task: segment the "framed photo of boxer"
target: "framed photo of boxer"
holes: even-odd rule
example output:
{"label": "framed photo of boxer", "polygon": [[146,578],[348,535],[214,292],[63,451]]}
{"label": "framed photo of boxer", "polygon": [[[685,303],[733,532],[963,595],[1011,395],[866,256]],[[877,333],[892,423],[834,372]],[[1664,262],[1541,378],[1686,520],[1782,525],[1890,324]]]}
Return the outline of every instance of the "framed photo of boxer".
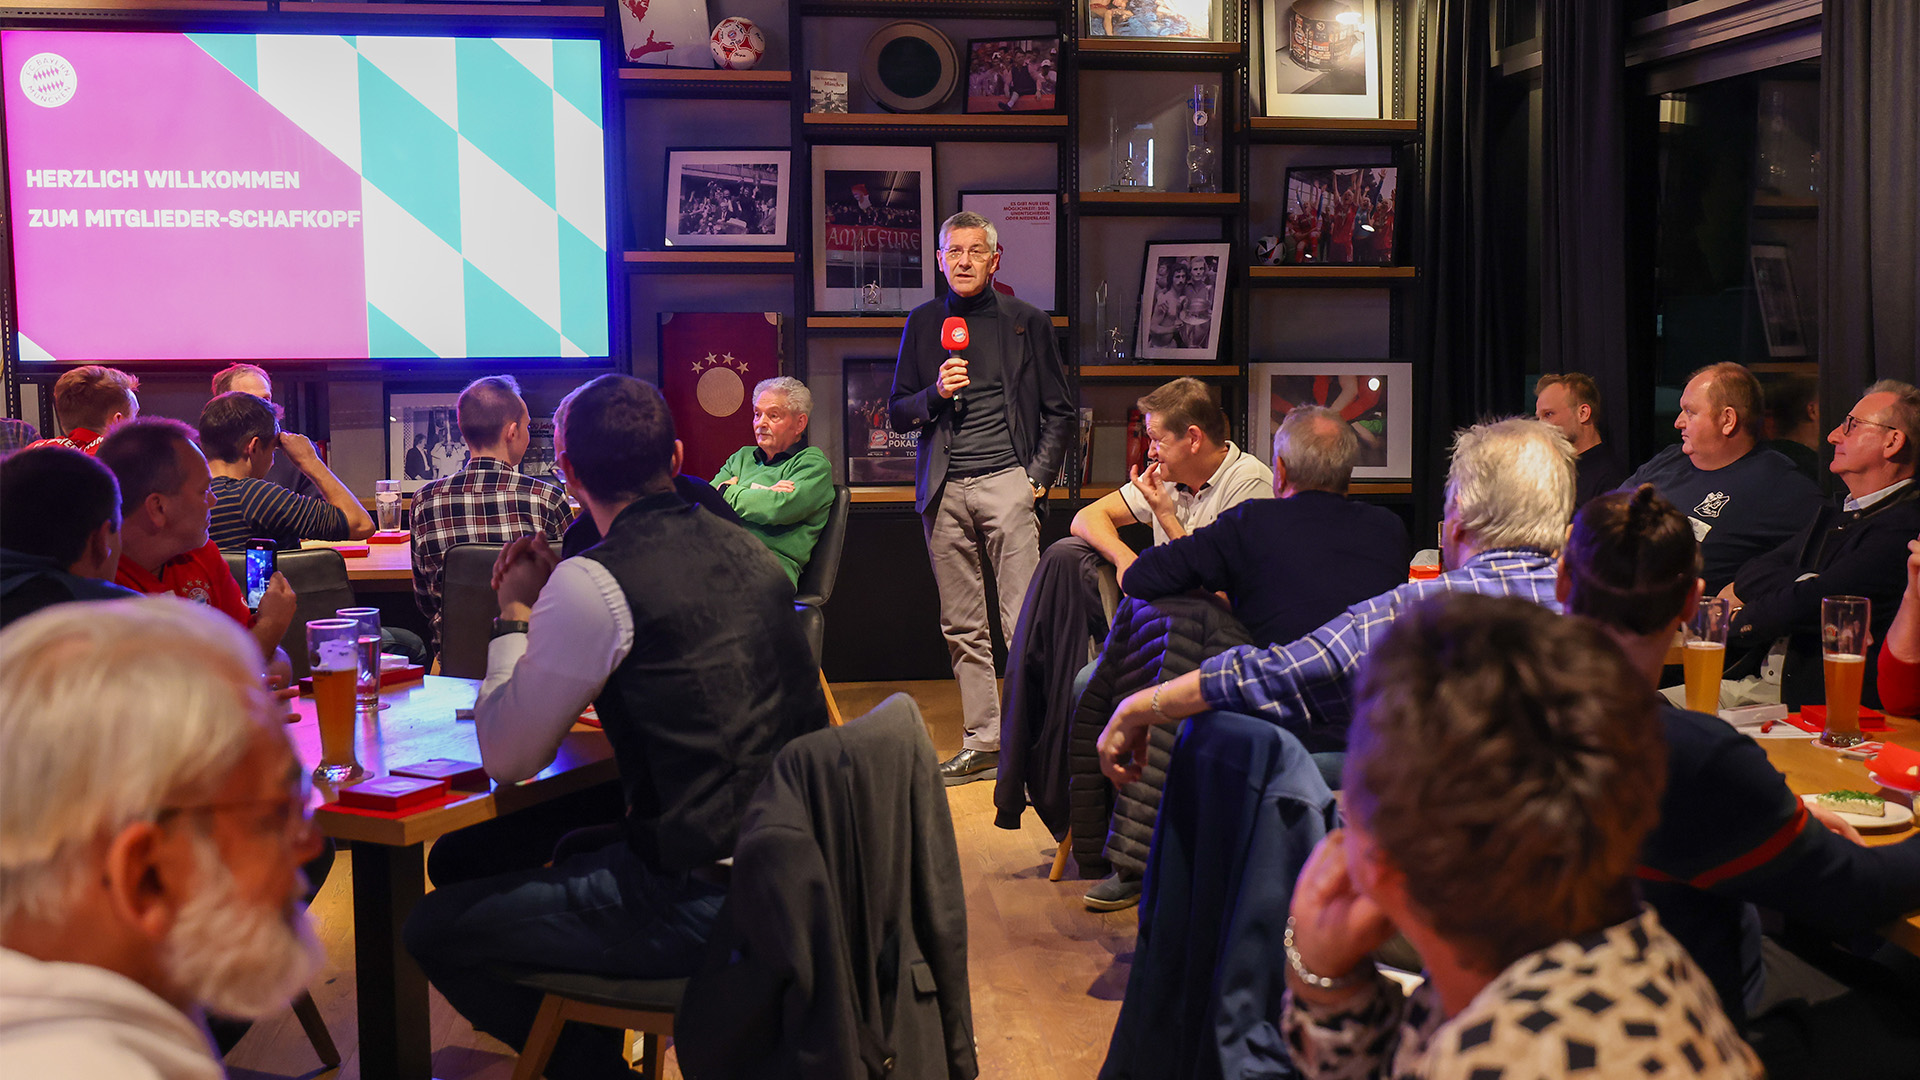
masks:
{"label": "framed photo of boxer", "polygon": [[1141,360],[1170,360],[1210,362],[1219,356],[1222,316],[1228,290],[1230,244],[1225,242],[1151,243],[1147,246],[1139,313],[1136,356]]}
{"label": "framed photo of boxer", "polygon": [[1353,428],[1360,441],[1353,479],[1384,480],[1410,479],[1412,474],[1412,364],[1392,361],[1311,362],[1249,364],[1249,450],[1271,465],[1273,435],[1289,411],[1297,405],[1321,405],[1338,411]]}
{"label": "framed photo of boxer", "polygon": [[1394,264],[1397,214],[1397,168],[1392,166],[1295,166],[1287,170],[1280,254],[1281,265],[1386,266]]}
{"label": "framed photo of boxer", "polygon": [[895,357],[872,359],[847,359],[842,362],[845,392],[843,432],[847,484],[856,485],[910,486],[915,483],[918,431],[897,432],[890,421],[890,398],[896,363]]}
{"label": "framed photo of boxer", "polygon": [[1264,74],[1265,112],[1267,116],[1372,119],[1381,117],[1379,45],[1380,30],[1376,0],[1263,0],[1263,48],[1256,51]]}
{"label": "framed photo of boxer", "polygon": [[934,212],[933,150],[931,146],[854,146],[820,145],[811,150],[814,311],[898,315],[934,298],[939,270],[935,251],[939,221]]}

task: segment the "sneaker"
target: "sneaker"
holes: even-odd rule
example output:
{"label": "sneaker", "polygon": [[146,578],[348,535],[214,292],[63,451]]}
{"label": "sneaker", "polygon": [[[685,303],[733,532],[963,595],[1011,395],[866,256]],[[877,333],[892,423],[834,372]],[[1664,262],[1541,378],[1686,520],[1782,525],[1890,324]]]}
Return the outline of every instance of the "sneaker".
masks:
{"label": "sneaker", "polygon": [[1139,901],[1143,887],[1143,880],[1124,871],[1118,871],[1096,884],[1084,894],[1084,903],[1089,910],[1102,912],[1117,911],[1136,905]]}
{"label": "sneaker", "polygon": [[998,751],[985,751],[970,749],[963,749],[940,766],[939,771],[945,786],[955,786],[982,780],[997,779]]}

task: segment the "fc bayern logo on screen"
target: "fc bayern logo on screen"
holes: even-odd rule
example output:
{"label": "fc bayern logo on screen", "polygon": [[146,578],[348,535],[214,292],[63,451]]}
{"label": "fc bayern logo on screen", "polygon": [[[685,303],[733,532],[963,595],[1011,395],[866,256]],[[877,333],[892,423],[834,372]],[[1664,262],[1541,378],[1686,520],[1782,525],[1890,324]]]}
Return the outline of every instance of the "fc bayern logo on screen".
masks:
{"label": "fc bayern logo on screen", "polygon": [[73,98],[77,85],[77,74],[74,67],[66,58],[52,52],[43,52],[30,57],[21,68],[19,79],[22,91],[31,102],[41,106],[51,108],[63,105]]}

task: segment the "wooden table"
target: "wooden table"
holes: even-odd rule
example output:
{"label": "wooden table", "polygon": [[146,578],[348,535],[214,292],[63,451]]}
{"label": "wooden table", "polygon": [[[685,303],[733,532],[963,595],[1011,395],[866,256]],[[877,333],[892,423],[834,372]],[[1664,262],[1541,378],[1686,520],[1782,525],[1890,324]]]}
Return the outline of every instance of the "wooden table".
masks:
{"label": "wooden table", "polygon": [[[1834,750],[1823,746],[1813,739],[1759,739],[1770,761],[1783,774],[1790,789],[1797,795],[1814,794],[1836,789],[1875,790],[1877,786],[1868,777],[1866,766],[1861,761],[1842,757]],[[1880,930],[1883,935],[1910,952],[1920,955],[1920,910]],[[1909,748],[1920,749],[1920,721],[1890,716],[1891,732],[1868,733],[1870,738],[1877,738]],[[1869,845],[1891,844],[1908,839],[1914,831],[1910,828],[1899,832],[1866,833],[1862,836]],[[1912,797],[1889,789],[1881,789],[1880,794],[1910,805]]]}
{"label": "wooden table", "polygon": [[[409,592],[412,588],[411,542],[367,544],[369,551],[366,557],[349,557],[344,560],[350,580],[357,591],[384,592],[390,591]],[[302,543],[302,548],[337,547],[342,545],[333,542],[308,540]]]}
{"label": "wooden table", "polygon": [[[472,794],[398,818],[370,817],[334,808],[332,786],[315,784],[315,820],[327,837],[350,842],[361,1074],[367,1080],[424,1080],[432,1075],[427,979],[402,944],[401,929],[425,890],[424,843],[455,830],[612,779],[619,775],[610,746],[600,730],[578,724],[564,739],[553,764],[530,781],[484,794]],[[480,761],[473,723],[454,720],[454,710],[473,706],[479,681],[431,676],[383,692],[384,711],[357,719],[357,757],[370,776],[387,774],[389,768],[437,757]],[[287,729],[302,763],[309,768],[319,759],[319,738],[312,697],[302,697],[292,704],[300,719]]]}

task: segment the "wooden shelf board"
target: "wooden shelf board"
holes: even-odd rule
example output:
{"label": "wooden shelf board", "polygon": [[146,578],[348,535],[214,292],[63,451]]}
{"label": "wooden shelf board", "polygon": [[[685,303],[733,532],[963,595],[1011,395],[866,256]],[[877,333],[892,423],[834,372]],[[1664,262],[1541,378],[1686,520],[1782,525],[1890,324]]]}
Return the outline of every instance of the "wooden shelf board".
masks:
{"label": "wooden shelf board", "polygon": [[1177,55],[1200,55],[1218,57],[1239,57],[1242,45],[1237,42],[1217,42],[1183,39],[1103,37],[1082,37],[1078,43],[1081,54],[1120,53],[1137,53]]}
{"label": "wooden shelf board", "polygon": [[780,265],[791,266],[796,259],[792,251],[743,251],[702,249],[697,250],[649,251],[627,251],[622,255],[627,264],[647,265]]}
{"label": "wooden shelf board", "polygon": [[[359,2],[355,0],[313,0],[283,5],[280,10],[283,14],[299,12],[323,14],[341,14],[387,16],[458,16],[478,18],[588,19],[598,22],[605,21],[606,13],[603,7],[580,5],[556,5],[509,3],[465,4],[455,3],[412,3],[402,4]],[[170,0],[166,7],[178,6]]]}
{"label": "wooden shelf board", "polygon": [[1411,482],[1352,482],[1349,487],[1349,495],[1383,495],[1398,494],[1411,495],[1413,488]]}
{"label": "wooden shelf board", "polygon": [[1410,133],[1420,131],[1419,121],[1410,119],[1321,118],[1260,116],[1252,118],[1250,126],[1253,131],[1326,131],[1349,132]]}
{"label": "wooden shelf board", "polygon": [[1066,127],[1068,118],[1061,114],[1030,113],[994,114],[934,113],[809,113],[804,116],[805,124],[823,127],[846,126],[913,127],[977,127],[981,128]]}
{"label": "wooden shelf board", "polygon": [[1257,266],[1249,269],[1249,276],[1255,280],[1409,280],[1417,277],[1417,267],[1408,266],[1372,267],[1348,266]]}
{"label": "wooden shelf board", "polygon": [[265,13],[268,8],[266,0],[168,0],[164,3],[154,0],[10,0],[3,5],[8,11],[27,12],[86,12],[93,11],[134,12],[162,16],[176,13],[231,12]]}
{"label": "wooden shelf board", "polygon": [[1176,365],[1143,364],[1139,365],[1096,365],[1082,366],[1079,370],[1079,378],[1120,379],[1170,379],[1185,376],[1200,378],[1230,378],[1244,375],[1243,369],[1234,365]]}
{"label": "wooden shelf board", "polygon": [[620,67],[618,77],[623,80],[651,81],[700,82],[720,84],[790,84],[792,72],[776,71],[675,68],[659,66]]}
{"label": "wooden shelf board", "polygon": [[[807,328],[811,330],[896,330],[904,328],[906,320],[905,316],[809,316],[806,321]],[[1064,316],[1052,316],[1051,320],[1056,329],[1068,326],[1068,318]]]}

